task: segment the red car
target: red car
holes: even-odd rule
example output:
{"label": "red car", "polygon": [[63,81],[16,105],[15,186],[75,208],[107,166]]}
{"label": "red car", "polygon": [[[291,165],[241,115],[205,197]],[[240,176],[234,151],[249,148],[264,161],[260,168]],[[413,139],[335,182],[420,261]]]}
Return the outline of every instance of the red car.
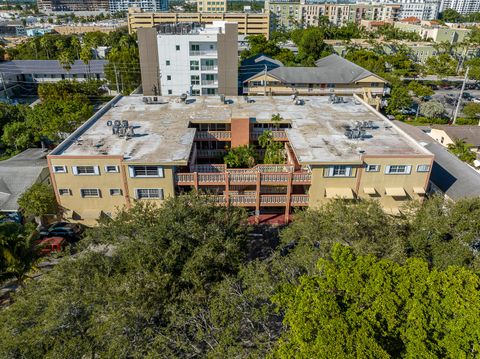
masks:
{"label": "red car", "polygon": [[39,253],[43,255],[48,255],[52,253],[61,252],[65,246],[66,245],[66,241],[64,238],[60,237],[50,237],[37,241],[35,244],[35,248],[38,252]]}

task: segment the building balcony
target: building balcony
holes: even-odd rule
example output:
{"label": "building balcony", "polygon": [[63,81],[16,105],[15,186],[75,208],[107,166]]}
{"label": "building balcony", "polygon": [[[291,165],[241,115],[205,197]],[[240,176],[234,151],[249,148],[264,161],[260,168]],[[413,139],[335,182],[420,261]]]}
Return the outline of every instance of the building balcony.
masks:
{"label": "building balcony", "polygon": [[218,80],[203,80],[202,78],[202,83],[201,81],[202,86],[209,85],[218,85]]}
{"label": "building balcony", "polygon": [[201,66],[201,70],[204,71],[215,71],[215,73],[218,69],[218,66],[214,65],[212,66]]}
{"label": "building balcony", "polygon": [[217,56],[217,51],[215,50],[199,50],[201,51],[190,50],[189,55],[192,56]]}
{"label": "building balcony", "polygon": [[[257,196],[254,194],[232,194],[228,195],[210,195],[209,198],[211,198],[214,203],[221,205],[226,205],[228,199],[229,205],[233,206],[248,207],[255,207],[257,202]],[[261,194],[259,200],[260,207],[286,207],[288,195],[279,195]],[[308,206],[309,198],[308,194],[297,194],[295,195],[291,195],[290,202],[290,206]]]}
{"label": "building balcony", "polygon": [[227,152],[226,150],[222,149],[208,149],[206,150],[200,149],[196,151],[196,156],[199,158],[221,158],[225,156]]}
{"label": "building balcony", "polygon": [[217,140],[221,141],[230,140],[231,138],[231,131],[199,131],[197,130],[195,134],[195,140]]}
{"label": "building balcony", "polygon": [[279,185],[283,186],[294,185],[311,185],[311,173],[304,171],[293,172],[293,166],[285,165],[258,165],[251,169],[224,169],[220,167],[225,165],[216,165],[219,167],[209,167],[210,165],[199,165],[191,167],[194,170],[204,170],[207,172],[179,173],[176,174],[175,181],[176,185],[185,186],[207,186],[228,185],[245,185],[268,185],[272,186]]}
{"label": "building balcony", "polygon": [[[274,139],[280,141],[287,141],[288,139],[286,134],[285,131],[281,130],[271,130],[271,131],[273,138]],[[251,132],[250,135],[250,139],[253,140],[258,140],[258,139],[266,130],[267,129],[263,130],[256,130]]]}

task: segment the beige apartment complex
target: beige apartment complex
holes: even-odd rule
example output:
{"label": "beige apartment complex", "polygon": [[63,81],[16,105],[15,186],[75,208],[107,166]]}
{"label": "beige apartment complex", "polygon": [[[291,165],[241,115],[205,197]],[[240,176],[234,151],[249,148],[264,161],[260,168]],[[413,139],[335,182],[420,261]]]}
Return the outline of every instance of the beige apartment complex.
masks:
{"label": "beige apartment complex", "polygon": [[[48,157],[50,171],[57,199],[67,218],[91,225],[102,215],[113,216],[119,208],[130,207],[138,200],[160,204],[166,198],[197,189],[208,195],[220,205],[245,207],[257,216],[270,213],[279,213],[288,221],[292,212],[297,208],[318,206],[332,199],[376,199],[388,211],[395,212],[410,199],[422,199],[428,188],[433,155],[385,118],[357,97],[350,97],[339,103],[331,103],[327,97],[306,97],[300,102],[287,97],[198,97],[192,98],[158,97],[150,105],[141,94],[119,98],[105,110],[93,117],[55,149]],[[227,168],[222,162],[228,148],[251,144],[255,147],[259,158],[258,164],[250,168]],[[262,164],[262,151],[258,144],[258,137],[266,130],[271,131],[273,138],[284,145],[284,164]],[[280,123],[272,123],[272,113],[281,115]]]}
{"label": "beige apartment complex", "polygon": [[270,26],[268,13],[236,13],[232,12],[226,13],[181,13],[159,12],[154,12],[146,13],[142,12],[130,11],[128,15],[128,28],[130,33],[134,33],[140,28],[151,28],[161,24],[196,23],[205,24],[213,24],[214,21],[234,22],[238,24],[238,33],[246,35],[263,35],[268,39]]}
{"label": "beige apartment complex", "polygon": [[227,1],[225,0],[197,0],[197,11],[200,13],[223,13],[227,12]]}

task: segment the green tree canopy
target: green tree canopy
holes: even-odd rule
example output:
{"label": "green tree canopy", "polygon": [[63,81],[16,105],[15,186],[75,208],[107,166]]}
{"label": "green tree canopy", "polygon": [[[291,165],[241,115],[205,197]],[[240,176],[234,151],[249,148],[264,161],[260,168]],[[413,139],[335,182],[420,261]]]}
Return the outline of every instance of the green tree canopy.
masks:
{"label": "green tree canopy", "polygon": [[242,145],[244,146],[235,147],[231,148],[225,156],[224,158],[224,162],[228,167],[233,168],[250,168],[256,165],[257,161],[257,154],[254,147],[251,145]]}
{"label": "green tree canopy", "polygon": [[445,108],[442,103],[441,103],[437,101],[430,101],[428,102],[422,103],[420,107],[420,112],[425,116],[428,118],[434,118],[441,117],[443,116],[445,112]]}
{"label": "green tree canopy", "polygon": [[423,357],[476,357],[480,351],[480,318],[477,314],[480,310],[480,279],[476,274],[466,269],[452,266],[443,271],[429,268],[427,263],[419,259],[409,259],[403,266],[388,260],[378,260],[373,256],[357,256],[351,248],[337,245],[332,249],[331,261],[321,259],[318,263],[318,274],[301,277],[299,286],[286,286],[273,300],[286,312],[284,321],[288,328],[279,342],[274,356],[283,358],[298,357],[312,358],[317,357],[370,357],[381,358],[418,356]]}
{"label": "green tree canopy", "polygon": [[51,186],[44,184],[38,183],[33,185],[27,190],[22,194],[18,201],[18,203],[23,212],[28,216],[42,216],[48,214],[56,214],[57,210],[57,204],[54,192]]}

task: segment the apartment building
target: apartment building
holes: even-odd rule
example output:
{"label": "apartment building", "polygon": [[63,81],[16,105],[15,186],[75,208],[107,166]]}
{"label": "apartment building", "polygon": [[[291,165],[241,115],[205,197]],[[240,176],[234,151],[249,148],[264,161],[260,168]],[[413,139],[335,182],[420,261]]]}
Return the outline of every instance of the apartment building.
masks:
{"label": "apartment building", "polygon": [[[197,97],[193,100],[175,97],[163,97],[153,104],[146,103],[141,94],[116,99],[100,113],[95,115],[47,156],[56,197],[66,218],[92,225],[101,215],[114,216],[118,208],[131,207],[137,200],[161,204],[166,198],[194,190],[202,191],[220,205],[239,206],[245,207],[257,216],[269,213],[282,214],[288,222],[293,209],[319,206],[333,199],[375,199],[388,211],[395,212],[410,199],[422,200],[428,188],[433,155],[407,135],[394,124],[357,97],[351,97],[340,103],[330,103],[327,97],[309,97],[300,102],[287,97],[231,97],[227,99],[216,97]],[[258,164],[250,168],[227,168],[222,162],[228,148],[249,144],[256,147],[259,159]],[[274,139],[283,143],[284,164],[262,163],[262,151],[258,145],[258,137],[269,129]],[[272,122],[272,114],[278,114],[282,117],[280,122]]]}
{"label": "apartment building", "polygon": [[436,43],[447,42],[454,44],[462,43],[465,39],[466,40],[471,30],[463,28],[453,28],[445,26],[427,24],[423,23],[417,24],[399,21],[394,23],[394,27],[395,27],[403,31],[414,32],[418,34],[422,39],[429,40],[429,39]]}
{"label": "apartment building", "polygon": [[269,10],[273,27],[286,29],[301,26],[319,26],[319,20],[323,17],[327,18],[331,24],[338,26],[344,25],[350,22],[359,23],[363,20],[388,21],[394,21],[398,19],[401,6],[396,4],[371,4],[361,3],[357,4],[343,3],[320,3],[297,1],[282,1],[274,0],[272,1],[266,1],[265,6]]}
{"label": "apartment building", "polygon": [[440,11],[440,4],[441,0],[365,0],[364,2],[371,4],[395,4],[400,6],[398,17],[399,19],[403,19],[411,17],[415,17],[422,20],[430,20],[438,18],[438,15]]}
{"label": "apartment building", "polygon": [[138,29],[138,36],[143,94],[148,95],[171,95],[178,96],[184,94],[195,96],[216,95],[220,94],[230,96],[238,94],[237,82],[238,76],[238,36],[237,23],[215,22],[211,25],[201,26],[197,24],[168,24],[160,25],[153,29]]}
{"label": "apartment building", "polygon": [[197,12],[202,13],[223,13],[227,11],[227,1],[225,0],[197,0]]}
{"label": "apartment building", "polygon": [[441,0],[440,11],[444,11],[447,9],[452,9],[462,14],[467,14],[475,12],[480,12],[480,1],[476,0]]}
{"label": "apartment building", "polygon": [[218,13],[182,13],[160,12],[150,12],[150,13],[139,11],[135,9],[130,9],[128,15],[128,27],[130,33],[134,33],[140,28],[152,28],[158,25],[165,24],[192,23],[198,23],[204,25],[209,25],[216,21],[223,21],[237,23],[239,34],[248,35],[264,35],[268,40],[270,31],[269,13],[242,13],[238,12]]}
{"label": "apartment building", "polygon": [[109,8],[109,0],[37,0],[37,5],[39,10],[46,13],[57,12],[108,12]]}
{"label": "apartment building", "polygon": [[139,9],[143,11],[149,12],[160,11],[168,11],[169,7],[168,0],[109,0],[109,11],[113,13],[123,11],[127,11],[131,8]]}
{"label": "apartment building", "polygon": [[347,96],[351,96],[355,94],[362,96],[367,101],[382,97],[384,94],[386,80],[355,64],[335,54],[332,54],[315,62],[316,67],[293,67],[279,66],[267,71],[261,71],[245,80],[243,92],[249,95],[290,95],[294,94],[304,96],[332,95]]}

